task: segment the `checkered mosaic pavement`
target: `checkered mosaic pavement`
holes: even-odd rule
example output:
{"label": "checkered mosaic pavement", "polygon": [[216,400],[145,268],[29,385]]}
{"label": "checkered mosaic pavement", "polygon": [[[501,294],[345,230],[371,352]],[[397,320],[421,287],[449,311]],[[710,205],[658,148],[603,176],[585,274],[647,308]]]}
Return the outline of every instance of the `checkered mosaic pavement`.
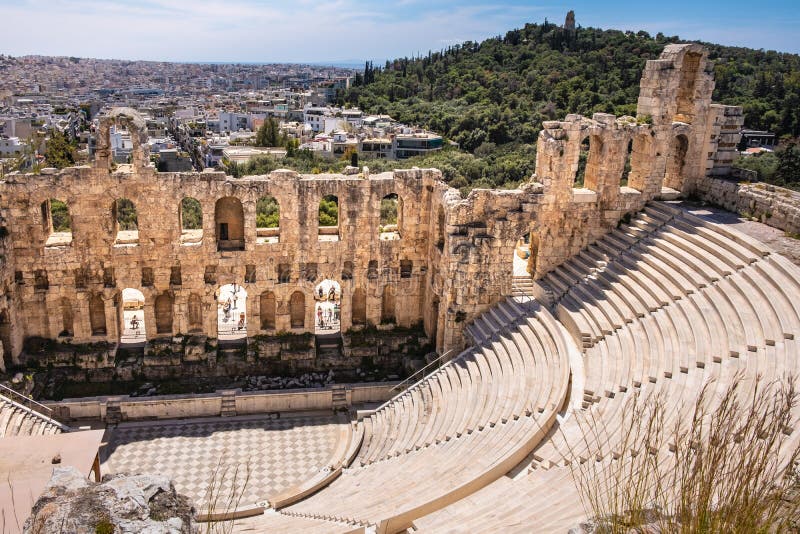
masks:
{"label": "checkered mosaic pavement", "polygon": [[[158,473],[170,476],[174,481],[177,490],[193,499],[198,511],[207,511],[209,499],[217,504],[213,508],[225,509],[234,485],[240,488],[249,462],[250,477],[239,505],[255,503],[308,478],[326,465],[335,448],[340,423],[334,416],[316,416],[273,419],[221,419],[193,422],[184,420],[131,426],[122,425],[110,431],[108,445],[102,454],[102,473]],[[216,488],[212,493],[216,498],[207,498],[212,479]],[[234,472],[239,466],[238,481],[234,483]]]}

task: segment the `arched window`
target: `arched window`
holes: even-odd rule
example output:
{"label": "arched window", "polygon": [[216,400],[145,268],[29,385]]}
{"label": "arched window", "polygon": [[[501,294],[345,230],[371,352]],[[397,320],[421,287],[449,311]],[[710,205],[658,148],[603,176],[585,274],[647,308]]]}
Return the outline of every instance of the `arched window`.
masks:
{"label": "arched window", "polygon": [[588,154],[585,167],[585,174],[583,182],[583,187],[593,191],[597,190],[600,165],[603,157],[603,151],[604,143],[600,136],[594,135],[590,137]]}
{"label": "arched window", "polygon": [[395,316],[395,293],[393,287],[389,285],[385,285],[383,290],[382,297],[381,322],[383,324],[394,323],[396,319]]}
{"label": "arched window", "polygon": [[260,296],[260,314],[261,330],[276,329],[276,324],[275,320],[276,316],[276,299],[275,294],[271,291],[265,291]]}
{"label": "arched window", "polygon": [[257,243],[278,243],[280,234],[280,210],[278,201],[273,196],[265,196],[258,199],[256,206],[256,221]]}
{"label": "arched window", "polygon": [[239,251],[245,249],[244,236],[244,216],[243,209],[240,199],[233,197],[225,197],[218,200],[215,205],[215,225],[218,250]]}
{"label": "arched window", "polygon": [[400,205],[397,194],[392,193],[382,198],[380,208],[380,226],[379,228],[381,240],[392,240],[399,239],[401,235],[399,226],[400,214]]}
{"label": "arched window", "polygon": [[576,172],[573,185],[574,188],[583,188],[585,183],[587,161],[590,153],[590,139],[588,135],[581,140],[579,152]]}
{"label": "arched window", "polygon": [[620,179],[620,187],[625,187],[629,185],[629,178],[632,168],[633,139],[630,139],[627,144],[627,148],[625,154],[625,161],[623,167],[622,173]]}
{"label": "arched window", "polygon": [[181,244],[193,244],[201,242],[203,234],[203,217],[201,204],[197,199],[190,197],[184,197],[181,202],[180,213],[181,237]]}
{"label": "arched window", "polygon": [[686,160],[686,156],[688,151],[688,139],[684,134],[679,134],[672,139],[669,155],[667,160],[665,176],[663,185],[681,192],[684,179],[684,173]]}
{"label": "arched window", "polygon": [[155,303],[155,310],[156,330],[157,334],[172,334],[173,318],[173,297],[168,293],[163,293],[156,298]]}
{"label": "arched window", "polygon": [[136,207],[132,201],[124,198],[116,199],[113,205],[113,221],[115,237],[115,244],[120,245],[129,245],[138,244],[139,239],[138,228],[138,217]]}
{"label": "arched window", "polygon": [[74,315],[71,302],[66,298],[62,298],[60,303],[62,319],[62,328],[59,334],[60,337],[70,337],[74,336]]}
{"label": "arched window", "polygon": [[354,271],[354,265],[352,261],[344,261],[341,277],[342,280],[352,280]]}
{"label": "arched window", "polygon": [[201,332],[203,328],[202,319],[202,302],[200,296],[196,294],[190,294],[188,301],[188,314],[189,332]]}
{"label": "arched window", "polygon": [[43,232],[46,240],[45,246],[62,246],[69,245],[72,241],[72,223],[68,207],[66,203],[57,199],[49,199],[42,203],[41,208],[43,228]]}
{"label": "arched window", "polygon": [[319,206],[318,225],[319,241],[339,241],[339,205],[338,198],[333,195],[327,195],[321,199]]}
{"label": "arched window", "polygon": [[305,328],[305,295],[299,291],[295,291],[290,298],[290,320],[291,328]]}
{"label": "arched window", "polygon": [[89,298],[89,314],[91,331],[93,336],[107,335],[105,307],[105,304],[102,298],[98,293]]}
{"label": "arched window", "polygon": [[364,289],[359,288],[354,291],[352,298],[352,325],[365,325],[367,321],[366,298],[366,293]]}

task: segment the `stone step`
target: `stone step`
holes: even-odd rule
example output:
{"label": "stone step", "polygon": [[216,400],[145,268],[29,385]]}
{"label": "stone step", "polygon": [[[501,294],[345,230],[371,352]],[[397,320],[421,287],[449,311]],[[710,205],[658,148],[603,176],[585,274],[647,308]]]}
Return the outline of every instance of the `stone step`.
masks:
{"label": "stone step", "polygon": [[223,391],[221,395],[221,408],[220,415],[223,417],[231,417],[237,415],[236,406],[236,401],[235,397],[236,395],[236,390],[229,390],[227,391]]}

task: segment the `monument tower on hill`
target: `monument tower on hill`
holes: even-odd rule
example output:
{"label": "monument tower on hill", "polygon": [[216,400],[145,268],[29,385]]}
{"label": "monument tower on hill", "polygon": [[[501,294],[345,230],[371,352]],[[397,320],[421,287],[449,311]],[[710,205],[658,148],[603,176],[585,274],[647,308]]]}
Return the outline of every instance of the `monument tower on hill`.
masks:
{"label": "monument tower on hill", "polygon": [[569,30],[575,30],[575,14],[573,10],[570,10],[567,14],[565,19],[564,28],[564,29]]}

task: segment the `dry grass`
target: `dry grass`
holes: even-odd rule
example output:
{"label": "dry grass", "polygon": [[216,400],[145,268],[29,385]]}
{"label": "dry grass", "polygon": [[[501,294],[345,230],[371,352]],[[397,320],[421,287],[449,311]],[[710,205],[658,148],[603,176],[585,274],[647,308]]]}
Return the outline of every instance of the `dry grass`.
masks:
{"label": "dry grass", "polygon": [[[217,511],[233,511],[238,509],[249,484],[252,472],[250,459],[243,465],[237,464],[233,467],[226,463],[222,455],[215,467],[207,487],[203,502],[203,506],[208,516]],[[205,522],[202,530],[207,534],[230,534],[234,527],[234,520],[213,521]]]}
{"label": "dry grass", "polygon": [[616,434],[592,416],[593,410],[582,413],[581,430],[584,443],[591,454],[573,463],[572,473],[586,512],[599,532],[628,533],[645,525],[663,533],[740,533],[797,532],[800,521],[800,496],[797,468],[799,445],[790,441],[790,433],[794,426],[798,395],[793,378],[778,382],[746,381],[740,376],[718,394],[712,381],[703,387],[694,402],[673,423],[667,419],[678,407],[667,408],[667,399],[633,393],[622,414],[622,424]]}

